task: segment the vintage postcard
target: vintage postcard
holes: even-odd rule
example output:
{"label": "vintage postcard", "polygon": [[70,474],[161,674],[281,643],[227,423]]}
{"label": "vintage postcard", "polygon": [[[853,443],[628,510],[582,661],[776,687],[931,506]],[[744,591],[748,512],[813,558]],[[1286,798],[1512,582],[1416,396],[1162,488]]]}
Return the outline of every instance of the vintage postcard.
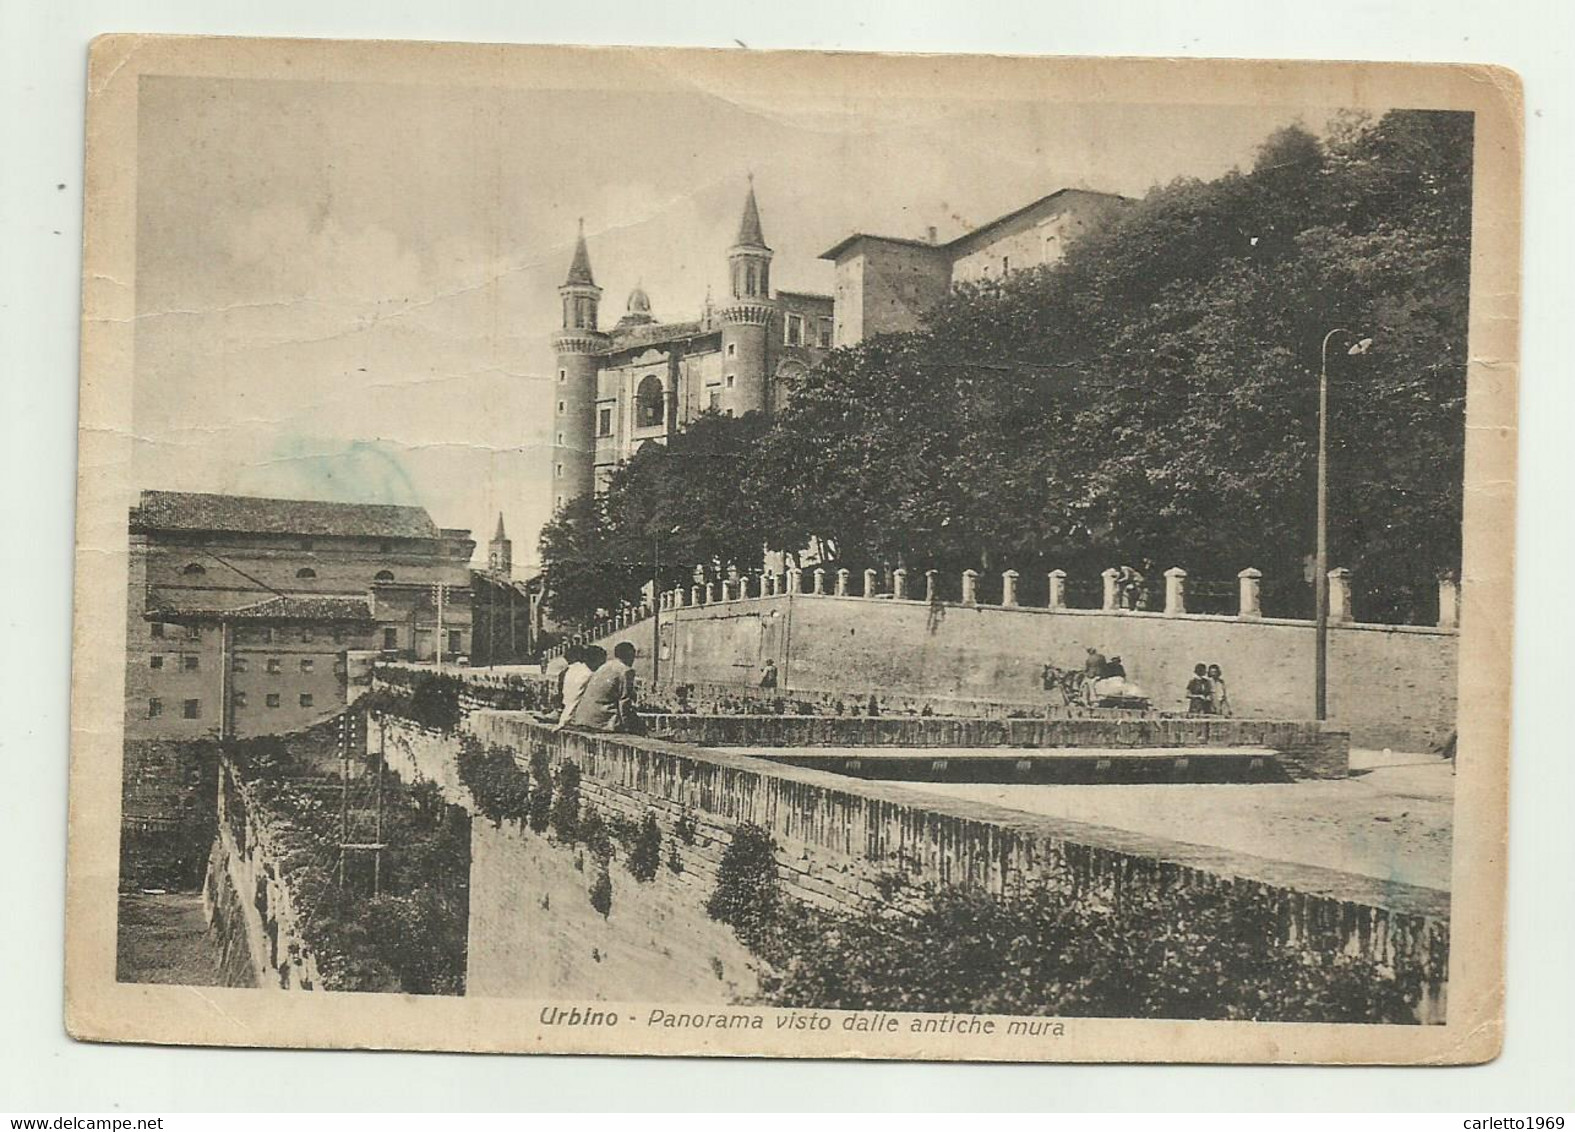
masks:
{"label": "vintage postcard", "polygon": [[884,55],[121,37],[92,44],[89,89],[66,1020],[80,1039],[224,1045],[1035,1061],[1469,1063],[1497,1055],[1502,1021],[1522,139],[1519,81],[1492,67]]}

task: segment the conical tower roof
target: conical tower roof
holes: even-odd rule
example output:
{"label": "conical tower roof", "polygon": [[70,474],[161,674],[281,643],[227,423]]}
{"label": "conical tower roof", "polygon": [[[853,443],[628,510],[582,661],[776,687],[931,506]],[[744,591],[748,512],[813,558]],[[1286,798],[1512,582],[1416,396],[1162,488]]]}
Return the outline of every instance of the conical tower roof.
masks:
{"label": "conical tower roof", "polygon": [[583,219],[581,219],[573,257],[564,286],[595,286],[584,233]]}
{"label": "conical tower roof", "polygon": [[758,206],[751,177],[735,246],[748,246],[769,249],[764,240]]}
{"label": "conical tower roof", "polygon": [[506,537],[503,514],[500,512],[498,518],[496,530],[492,540],[496,542],[505,541]]}

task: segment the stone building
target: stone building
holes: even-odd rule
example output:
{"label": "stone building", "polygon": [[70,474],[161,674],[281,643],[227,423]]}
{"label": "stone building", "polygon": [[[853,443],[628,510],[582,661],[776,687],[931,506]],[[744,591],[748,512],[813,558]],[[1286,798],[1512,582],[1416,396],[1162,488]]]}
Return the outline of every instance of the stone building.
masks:
{"label": "stone building", "polygon": [[582,224],[566,279],[560,287],[561,325],[553,339],[555,366],[551,484],[554,508],[604,486],[614,469],[646,443],[661,442],[702,413],[772,412],[783,404],[791,376],[816,364],[834,346],[849,346],[873,334],[918,329],[923,313],[957,284],[1059,261],[1070,241],[1104,221],[1125,199],[1111,194],[1064,188],[947,243],[937,243],[933,228],[925,241],[855,233],[821,255],[835,264],[835,295],[771,289],[772,248],[766,243],[757,199],[751,181],[734,242],[727,252],[727,288],[722,302],[708,301],[696,320],[660,322],[644,289],[637,286],[628,297],[624,314],[609,331],[600,329],[601,289],[595,282]]}
{"label": "stone building", "polygon": [[145,490],[131,511],[127,634],[126,729],[127,738],[225,738],[294,731],[332,715],[348,701],[353,654],[376,651],[418,661],[465,656],[471,648],[470,531],[439,529],[423,508]]}
{"label": "stone building", "polygon": [[932,227],[924,240],[853,233],[820,255],[836,268],[834,345],[847,347],[875,334],[919,330],[924,312],[957,284],[1003,278],[1016,271],[1059,263],[1069,245],[1081,235],[1104,223],[1127,199],[1101,192],[1063,188],[948,242],[940,244]]}
{"label": "stone building", "polygon": [[734,415],[769,410],[780,401],[782,377],[812,364],[831,345],[833,330],[831,296],[771,290],[772,249],[766,243],[752,183],[747,193],[736,238],[728,253],[728,291],[722,303],[709,302],[696,320],[660,322],[644,289],[637,286],[628,298],[625,313],[610,331],[599,330],[600,289],[595,283],[582,227],[566,279],[561,288],[561,328],[553,339],[556,367],[552,486],[554,507],[593,490],[601,491],[614,468],[647,442],[661,442],[705,411]]}

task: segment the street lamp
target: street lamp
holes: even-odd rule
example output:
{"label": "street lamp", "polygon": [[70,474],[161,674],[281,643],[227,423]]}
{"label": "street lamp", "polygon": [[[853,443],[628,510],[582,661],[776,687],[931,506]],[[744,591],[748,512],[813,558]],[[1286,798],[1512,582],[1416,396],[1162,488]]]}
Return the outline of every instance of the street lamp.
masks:
{"label": "street lamp", "polygon": [[[659,676],[660,662],[660,604],[661,600],[660,551],[663,534],[658,533],[652,538],[653,554],[652,595],[653,635],[651,661],[651,681],[653,693]],[[665,535],[669,537],[681,531],[681,526],[673,526]]]}
{"label": "street lamp", "polygon": [[1328,579],[1327,542],[1327,519],[1328,353],[1330,342],[1339,334],[1354,340],[1346,353],[1351,356],[1365,354],[1374,340],[1370,337],[1357,338],[1356,332],[1343,328],[1333,328],[1323,337],[1321,348],[1317,477],[1317,521],[1315,568],[1315,719],[1325,721],[1327,716]]}

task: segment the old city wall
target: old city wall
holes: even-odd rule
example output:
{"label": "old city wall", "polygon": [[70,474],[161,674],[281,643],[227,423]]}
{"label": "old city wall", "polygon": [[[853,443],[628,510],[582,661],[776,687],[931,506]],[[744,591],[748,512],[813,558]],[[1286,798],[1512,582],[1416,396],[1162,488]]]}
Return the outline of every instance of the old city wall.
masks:
{"label": "old city wall", "polygon": [[[552,730],[518,713],[475,711],[465,725],[483,744],[507,747],[522,766],[539,749],[557,766],[571,760],[582,770],[582,797],[605,814],[637,819],[655,813],[666,845],[678,838],[684,872],[670,883],[684,890],[693,916],[702,916],[723,852],[740,824],[751,823],[768,829],[777,843],[779,874],[788,894],[824,909],[854,911],[876,900],[916,899],[925,885],[969,885],[1000,894],[1013,885],[1043,883],[1119,901],[1124,893],[1180,887],[1209,891],[1229,887],[1269,906],[1285,929],[1283,943],[1294,948],[1332,928],[1342,941],[1341,950],[1387,966],[1401,959],[1424,970],[1434,992],[1427,1010],[1438,1007],[1447,975],[1448,897],[1445,893],[1013,811],[977,803],[911,792],[893,784],[847,778],[711,750],[631,737]],[[459,741],[390,722],[402,759],[423,776],[454,785]],[[483,957],[507,941],[489,938],[473,912],[471,954]],[[492,898],[473,891],[472,909]],[[694,832],[687,842],[679,835],[680,821]]]}
{"label": "old city wall", "polygon": [[210,926],[222,948],[220,966],[230,984],[308,991],[323,984],[315,958],[302,933],[302,917],[283,875],[291,851],[253,800],[251,791],[226,763],[220,767],[218,798],[218,833],[204,885],[204,907]]}
{"label": "old city wall", "polygon": [[[1036,609],[800,594],[752,598],[664,611],[662,681],[752,685],[766,657],[776,659],[782,692],[855,694],[872,693],[1043,706],[1042,665],[1080,668],[1087,647],[1123,657],[1129,676],[1147,691],[1160,711],[1183,710],[1185,685],[1196,662],[1219,663],[1226,674],[1235,715],[1271,719],[1312,718],[1314,629],[1310,622],[1204,615]],[[1439,745],[1454,727],[1458,638],[1454,630],[1350,623],[1331,626],[1329,652],[1329,712],[1331,726],[1348,731],[1358,746],[1426,749]],[[653,626],[649,617],[604,638],[603,645],[629,639],[649,658]]]}

